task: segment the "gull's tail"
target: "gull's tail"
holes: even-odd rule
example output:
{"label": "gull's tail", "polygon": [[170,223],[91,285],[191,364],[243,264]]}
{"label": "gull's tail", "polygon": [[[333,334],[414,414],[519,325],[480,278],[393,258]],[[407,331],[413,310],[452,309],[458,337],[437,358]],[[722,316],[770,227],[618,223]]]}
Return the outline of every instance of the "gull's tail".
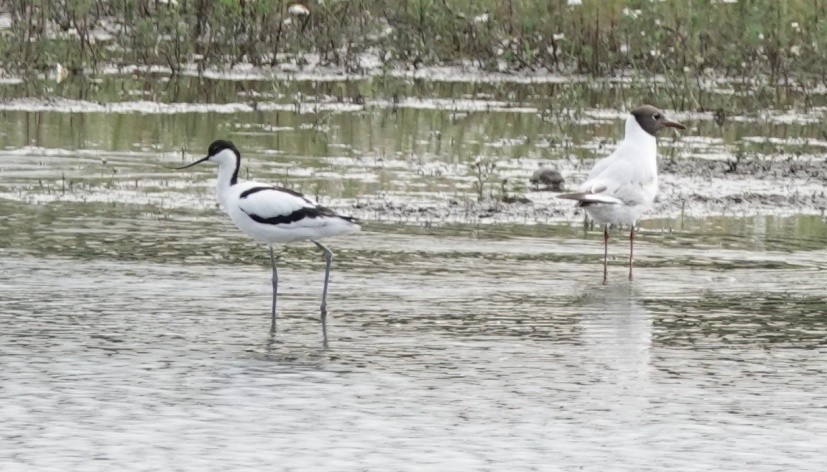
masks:
{"label": "gull's tail", "polygon": [[557,195],[558,198],[573,200],[578,201],[578,206],[588,206],[594,204],[622,204],[622,201],[614,197],[597,193],[583,192],[576,192],[565,194]]}

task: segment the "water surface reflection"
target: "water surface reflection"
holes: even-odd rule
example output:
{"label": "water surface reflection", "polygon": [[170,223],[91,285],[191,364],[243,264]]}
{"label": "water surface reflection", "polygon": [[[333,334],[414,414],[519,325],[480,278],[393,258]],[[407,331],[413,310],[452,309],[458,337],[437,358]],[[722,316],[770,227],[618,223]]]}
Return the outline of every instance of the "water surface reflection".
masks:
{"label": "water surface reflection", "polygon": [[[642,235],[640,278],[629,284],[620,258],[610,268],[610,286],[600,285],[599,239],[547,239],[524,235],[469,238],[453,234],[368,233],[335,241],[339,256],[331,284],[331,349],[322,350],[316,313],[321,262],[311,248],[294,248],[285,257],[281,332],[275,341],[267,335],[268,282],[265,256],[255,245],[218,263],[204,256],[182,264],[191,248],[165,247],[159,239],[141,256],[108,261],[97,247],[66,245],[65,252],[48,250],[61,233],[30,242],[12,238],[0,256],[0,363],[0,404],[3,469],[146,470],[179,466],[189,470],[263,469],[277,463],[285,469],[360,470],[364,468],[403,470],[442,470],[447,466],[474,468],[618,470],[778,470],[818,470],[827,465],[816,438],[827,433],[824,345],[827,329],[812,273],[827,265],[823,250],[794,249],[778,254],[792,266],[776,269],[751,263],[768,257],[764,251],[729,249],[734,270],[708,265],[680,267],[670,261],[697,258],[696,245],[674,246],[667,235]],[[205,255],[222,245],[206,231]]]}

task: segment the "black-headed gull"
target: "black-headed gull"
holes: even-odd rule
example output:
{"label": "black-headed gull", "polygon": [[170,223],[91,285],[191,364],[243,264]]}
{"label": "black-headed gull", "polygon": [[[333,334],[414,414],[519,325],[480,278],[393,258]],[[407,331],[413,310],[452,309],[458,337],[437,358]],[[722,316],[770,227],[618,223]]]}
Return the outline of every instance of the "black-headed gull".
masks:
{"label": "black-headed gull", "polygon": [[658,189],[656,133],[667,127],[686,129],[683,124],[668,119],[664,112],[650,105],[643,105],[631,111],[626,120],[624,139],[611,155],[597,162],[578,192],[560,195],[559,198],[577,200],[577,206],[584,207],[596,223],[604,224],[604,284],[607,280],[608,224],[630,225],[629,279],[632,280],[633,252],[635,224],[639,217],[651,207]]}

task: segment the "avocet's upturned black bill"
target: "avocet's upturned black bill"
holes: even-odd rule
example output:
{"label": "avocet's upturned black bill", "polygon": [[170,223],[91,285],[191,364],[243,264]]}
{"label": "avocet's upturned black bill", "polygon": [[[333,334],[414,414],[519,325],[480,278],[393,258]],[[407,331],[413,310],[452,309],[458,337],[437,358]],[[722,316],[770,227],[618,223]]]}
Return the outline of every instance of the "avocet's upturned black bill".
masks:
{"label": "avocet's upturned black bill", "polygon": [[226,150],[230,150],[240,159],[240,153],[233,143],[231,141],[223,140],[215,140],[208,148],[207,156],[187,165],[175,168],[179,170],[188,168],[209,160],[214,156],[215,156],[222,151]]}
{"label": "avocet's upturned black bill", "polygon": [[656,133],[665,128],[687,129],[683,124],[668,119],[664,112],[650,105],[643,105],[631,111],[626,120],[624,138],[613,154],[597,162],[578,192],[560,195],[557,197],[578,201],[577,206],[584,207],[596,222],[604,225],[604,285],[607,281],[608,224],[620,224],[630,226],[629,280],[632,280],[633,266],[633,248],[636,222],[641,215],[651,207],[658,189]]}
{"label": "avocet's upturned black bill", "polygon": [[216,140],[209,146],[207,156],[179,169],[188,168],[206,161],[217,164],[219,168],[216,189],[217,199],[236,226],[247,235],[268,244],[272,268],[272,283],[273,291],[271,315],[271,333],[276,333],[276,311],[278,291],[278,277],[273,246],[277,243],[287,243],[305,240],[311,241],[324,253],[326,266],[320,313],[324,342],[327,346],[326,303],[329,277],[333,254],[329,249],[317,241],[322,238],[357,231],[361,228],[354,218],[337,214],[295,191],[279,187],[252,182],[238,182],[238,175],[241,163],[240,152],[232,142],[224,140]]}
{"label": "avocet's upturned black bill", "polygon": [[206,157],[200,159],[190,164],[184,166],[178,167],[174,168],[178,170],[189,168],[206,161],[210,158],[210,156],[206,156]]}

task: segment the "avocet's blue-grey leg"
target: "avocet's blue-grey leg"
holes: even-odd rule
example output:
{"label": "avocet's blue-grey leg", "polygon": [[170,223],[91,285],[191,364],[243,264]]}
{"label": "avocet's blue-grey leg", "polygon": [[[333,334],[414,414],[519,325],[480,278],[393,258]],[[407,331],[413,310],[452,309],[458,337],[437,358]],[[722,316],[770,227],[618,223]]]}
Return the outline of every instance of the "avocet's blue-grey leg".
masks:
{"label": "avocet's blue-grey leg", "polygon": [[278,277],[276,264],[273,247],[274,246],[270,245],[269,250],[272,268],[272,287],[273,291],[272,298],[271,325],[270,334],[276,334],[276,308],[277,304],[278,282]]}
{"label": "avocet's blue-grey leg", "polygon": [[332,262],[333,254],[329,249],[317,241],[313,241],[316,246],[324,253],[326,264],[324,283],[320,312],[323,334],[324,344],[327,345],[327,333],[326,320],[327,316],[326,301],[330,271]]}

